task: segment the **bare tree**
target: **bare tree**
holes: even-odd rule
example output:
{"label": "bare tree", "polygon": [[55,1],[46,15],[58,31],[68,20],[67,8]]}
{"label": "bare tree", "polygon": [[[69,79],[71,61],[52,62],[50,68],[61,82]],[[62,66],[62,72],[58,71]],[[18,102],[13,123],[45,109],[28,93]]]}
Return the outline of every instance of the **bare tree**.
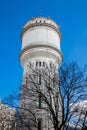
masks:
{"label": "bare tree", "polygon": [[83,100],[85,101],[81,101],[79,102],[74,104],[72,108],[72,112],[73,110],[74,112],[73,118],[75,118],[73,123],[77,125],[74,127],[78,127],[77,126],[83,130],[86,128],[87,128],[87,100]]}
{"label": "bare tree", "polygon": [[[68,122],[71,123],[69,122],[73,123],[74,121],[74,126],[75,128],[73,129],[77,129],[78,127],[78,123],[80,123],[80,119],[81,117],[79,116],[78,120],[75,120],[77,115],[74,113],[77,112],[73,109],[72,109],[75,105],[77,103],[85,99],[87,99],[87,93],[86,95],[87,88],[87,84],[86,69],[87,69],[86,66],[83,68],[79,68],[77,64],[78,63],[73,62],[69,64],[64,64],[60,69],[60,86],[61,90],[60,88],[61,93],[62,97],[61,95],[63,105],[64,113],[63,111],[64,115],[63,118],[66,125],[65,124],[67,130],[68,128],[67,122],[68,124]],[[82,127],[84,126],[80,127],[80,129],[84,128]]]}
{"label": "bare tree", "polygon": [[[24,78],[20,96],[15,96],[17,95],[9,95],[11,96],[7,99],[6,99],[9,105],[12,103],[12,105],[18,108],[18,116],[17,114],[18,119],[17,128],[21,130],[32,130],[36,129],[40,130],[42,126],[41,125],[41,120],[39,119],[45,119],[45,121],[43,121],[43,128],[50,129],[59,130],[68,129],[70,123],[75,122],[74,125],[74,129],[77,129],[80,122],[80,115],[79,118],[76,122],[75,118],[78,115],[75,115],[75,111],[76,110],[72,109],[75,104],[87,98],[87,93],[86,95],[87,87],[87,80],[85,72],[86,72],[86,68],[84,67],[83,69],[78,67],[77,63],[73,62],[68,64],[63,64],[57,73],[56,67],[51,65],[50,67],[46,66],[37,68],[37,67],[29,65],[30,66],[26,66],[29,68],[29,73],[26,74]],[[19,99],[19,97],[20,97],[20,103],[18,100],[16,103],[15,99]],[[82,129],[84,124],[79,128]],[[85,121],[85,116],[84,119]]]}

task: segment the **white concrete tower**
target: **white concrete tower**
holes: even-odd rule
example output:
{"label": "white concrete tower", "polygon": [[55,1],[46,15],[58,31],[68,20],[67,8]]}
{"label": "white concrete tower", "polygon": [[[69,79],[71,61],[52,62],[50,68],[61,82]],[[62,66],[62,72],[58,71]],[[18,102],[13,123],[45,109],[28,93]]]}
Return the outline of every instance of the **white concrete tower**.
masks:
{"label": "white concrete tower", "polygon": [[[59,31],[59,27],[54,21],[49,18],[40,17],[38,18],[33,18],[23,26],[22,35],[21,33],[22,46],[20,56],[20,61],[24,69],[23,76],[26,76],[28,69],[26,69],[26,67],[28,64],[29,63],[33,64],[37,66],[39,64],[40,66],[44,66],[44,64],[48,65],[53,64],[57,67],[55,68],[59,68],[60,65],[62,61],[62,56],[60,47],[61,35]],[[46,130],[45,128],[44,130]]]}

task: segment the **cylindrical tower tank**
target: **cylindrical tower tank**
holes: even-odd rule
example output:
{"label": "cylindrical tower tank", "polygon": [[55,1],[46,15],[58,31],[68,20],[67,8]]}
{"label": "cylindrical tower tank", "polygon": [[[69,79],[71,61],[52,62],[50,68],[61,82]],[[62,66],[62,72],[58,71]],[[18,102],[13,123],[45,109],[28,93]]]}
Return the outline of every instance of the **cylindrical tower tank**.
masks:
{"label": "cylindrical tower tank", "polygon": [[24,67],[27,61],[29,62],[36,63],[34,62],[38,62],[40,61],[41,63],[45,62],[49,64],[51,63],[56,65],[55,66],[58,68],[61,63],[62,59],[62,56],[60,48],[61,35],[59,31],[59,27],[54,21],[49,18],[44,18],[41,17],[37,18],[33,18],[23,26],[23,29],[21,35],[22,46],[20,56],[20,61],[23,67]]}

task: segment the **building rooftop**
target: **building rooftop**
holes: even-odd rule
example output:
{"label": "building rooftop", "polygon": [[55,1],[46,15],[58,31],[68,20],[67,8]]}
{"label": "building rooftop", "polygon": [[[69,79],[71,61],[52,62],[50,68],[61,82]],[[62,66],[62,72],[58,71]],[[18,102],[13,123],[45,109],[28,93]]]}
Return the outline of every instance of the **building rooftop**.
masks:
{"label": "building rooftop", "polygon": [[55,26],[58,30],[59,27],[54,21],[50,19],[50,17],[47,18],[43,17],[39,17],[37,18],[31,18],[31,20],[30,20],[25,24],[23,28],[25,28],[30,25],[33,24],[35,24],[38,23],[36,24],[41,23],[49,24]]}

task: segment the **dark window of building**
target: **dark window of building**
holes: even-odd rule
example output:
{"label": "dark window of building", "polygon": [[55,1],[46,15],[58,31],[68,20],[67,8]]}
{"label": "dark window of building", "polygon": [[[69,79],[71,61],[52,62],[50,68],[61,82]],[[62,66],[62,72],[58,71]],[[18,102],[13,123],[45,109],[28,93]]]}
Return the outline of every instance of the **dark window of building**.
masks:
{"label": "dark window of building", "polygon": [[39,74],[38,80],[38,84],[41,85],[41,74]]}
{"label": "dark window of building", "polygon": [[42,102],[41,95],[39,95],[38,107],[41,108],[42,106]]}
{"label": "dark window of building", "polygon": [[38,119],[38,130],[41,130],[42,126],[42,120],[40,119]]}
{"label": "dark window of building", "polygon": [[36,62],[36,68],[38,66],[38,62]]}
{"label": "dark window of building", "polygon": [[39,62],[39,66],[41,66],[41,62]]}
{"label": "dark window of building", "polygon": [[45,62],[43,62],[43,66],[45,66]]}

